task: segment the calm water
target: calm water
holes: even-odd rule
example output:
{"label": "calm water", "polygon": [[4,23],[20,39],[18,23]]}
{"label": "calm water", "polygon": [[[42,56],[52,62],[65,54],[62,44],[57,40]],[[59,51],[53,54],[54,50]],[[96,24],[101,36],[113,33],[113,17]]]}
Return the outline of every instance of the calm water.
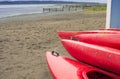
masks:
{"label": "calm water", "polygon": [[43,8],[52,7],[60,7],[53,4],[32,4],[34,5],[28,4],[30,5],[27,4],[25,5],[0,5],[0,18],[5,17],[18,15],[25,14],[39,13],[42,13],[43,12]]}

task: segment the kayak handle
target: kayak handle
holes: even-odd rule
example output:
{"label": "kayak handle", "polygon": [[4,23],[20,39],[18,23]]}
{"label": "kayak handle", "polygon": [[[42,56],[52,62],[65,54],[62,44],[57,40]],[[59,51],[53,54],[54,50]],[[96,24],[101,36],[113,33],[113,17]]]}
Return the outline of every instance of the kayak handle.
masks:
{"label": "kayak handle", "polygon": [[58,57],[59,55],[59,53],[55,51],[52,51],[52,55]]}
{"label": "kayak handle", "polygon": [[75,41],[79,41],[77,39],[71,36],[70,39]]}

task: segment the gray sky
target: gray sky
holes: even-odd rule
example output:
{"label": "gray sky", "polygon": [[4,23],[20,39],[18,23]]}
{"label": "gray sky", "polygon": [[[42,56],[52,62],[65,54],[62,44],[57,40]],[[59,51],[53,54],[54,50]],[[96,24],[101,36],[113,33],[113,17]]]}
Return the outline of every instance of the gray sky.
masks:
{"label": "gray sky", "polygon": [[[47,1],[72,1],[85,2],[95,2],[106,3],[108,1],[106,0],[46,0]],[[34,0],[0,0],[1,1],[36,1]],[[44,2],[45,0],[43,0]],[[39,0],[40,1],[42,0]],[[37,1],[38,1],[38,0],[37,0]]]}

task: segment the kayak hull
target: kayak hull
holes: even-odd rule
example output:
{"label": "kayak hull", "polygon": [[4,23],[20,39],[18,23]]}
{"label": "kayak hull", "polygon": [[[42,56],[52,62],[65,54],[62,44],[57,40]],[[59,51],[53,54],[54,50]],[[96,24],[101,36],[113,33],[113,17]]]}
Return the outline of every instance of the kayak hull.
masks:
{"label": "kayak hull", "polygon": [[73,36],[81,34],[96,34],[97,33],[104,34],[108,33],[106,34],[118,34],[119,33],[120,35],[120,32],[113,31],[99,30],[94,30],[92,31],[61,31],[57,32],[59,37],[62,39],[72,39]]}
{"label": "kayak hull", "polygon": [[99,45],[106,46],[114,48],[120,49],[120,40],[119,42],[120,38],[120,34],[87,34],[83,35],[77,35],[73,37],[80,41],[88,43],[93,44]]}
{"label": "kayak hull", "polygon": [[[54,78],[55,79],[120,79],[120,76],[118,76],[114,74],[98,69],[87,65],[77,61],[69,58],[56,55],[51,54],[51,52],[47,52],[46,55],[46,59],[50,70]],[[101,77],[98,75],[102,75]]]}
{"label": "kayak hull", "polygon": [[71,55],[75,58],[79,60],[87,63],[98,67],[109,71],[112,72],[113,72],[120,75],[120,60],[119,62],[120,58],[120,52],[119,50],[107,47],[94,45],[81,42],[77,41],[70,40],[64,39],[63,38],[62,43],[65,48],[69,53]]}

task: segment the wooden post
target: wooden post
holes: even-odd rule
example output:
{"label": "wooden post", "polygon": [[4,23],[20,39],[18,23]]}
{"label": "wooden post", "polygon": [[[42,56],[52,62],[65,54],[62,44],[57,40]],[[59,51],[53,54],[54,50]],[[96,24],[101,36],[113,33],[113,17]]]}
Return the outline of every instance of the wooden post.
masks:
{"label": "wooden post", "polygon": [[120,28],[120,0],[108,0],[107,3],[107,11],[106,24],[106,28]]}
{"label": "wooden post", "polygon": [[75,7],[75,11],[77,11],[77,8],[79,7]]}
{"label": "wooden post", "polygon": [[62,11],[64,11],[64,5],[62,8]]}
{"label": "wooden post", "polygon": [[68,9],[70,12],[71,7],[69,5]]}
{"label": "wooden post", "polygon": [[43,9],[43,14],[44,12],[44,7]]}
{"label": "wooden post", "polygon": [[56,13],[57,12],[57,8],[55,8]]}
{"label": "wooden post", "polygon": [[48,8],[48,9],[50,13],[50,8]]}

